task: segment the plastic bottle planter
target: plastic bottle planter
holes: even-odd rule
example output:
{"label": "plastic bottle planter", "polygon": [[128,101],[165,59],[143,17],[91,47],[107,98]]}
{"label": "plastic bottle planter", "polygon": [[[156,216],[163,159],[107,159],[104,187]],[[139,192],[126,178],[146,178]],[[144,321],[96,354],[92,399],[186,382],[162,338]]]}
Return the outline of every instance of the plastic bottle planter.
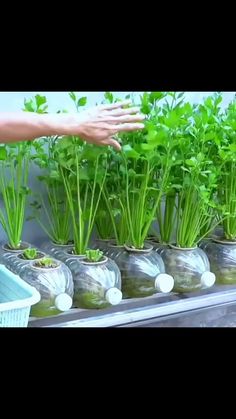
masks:
{"label": "plastic bottle planter", "polygon": [[215,273],[217,283],[222,284],[236,284],[236,242],[232,242],[225,240],[219,240],[215,239],[215,240],[209,242],[204,245],[204,249],[209,259],[211,266],[212,271]]}
{"label": "plastic bottle planter", "polygon": [[52,242],[44,242],[40,247],[43,251],[50,254],[51,255],[56,257],[58,251],[63,251],[66,253],[73,248],[73,242],[70,243],[66,245],[62,245],[56,244]]}
{"label": "plastic bottle planter", "polygon": [[210,235],[210,237],[214,239],[214,238],[221,239],[224,235],[224,230],[222,226],[217,226],[214,230]]}
{"label": "plastic bottle planter", "polygon": [[29,243],[25,242],[21,242],[21,245],[19,249],[13,249],[6,243],[2,246],[3,250],[7,252],[15,253],[19,253],[22,252],[28,248],[32,247],[31,246]]}
{"label": "plastic bottle planter", "polygon": [[173,276],[174,280],[174,292],[190,292],[213,286],[215,282],[215,277],[214,273],[210,272],[210,265],[207,257],[203,250],[197,247],[190,249],[184,249],[173,246],[169,246],[161,250],[160,254],[163,259],[167,273]]}
{"label": "plastic bottle planter", "polygon": [[152,246],[146,244],[145,250],[137,250],[126,247],[110,245],[109,249],[104,253],[116,262],[121,272],[123,298],[140,298],[150,296],[158,292],[167,293],[173,289],[174,281],[172,277],[165,273],[165,267],[162,258],[154,251]]}
{"label": "plastic bottle planter", "polygon": [[109,239],[95,239],[91,245],[90,248],[93,249],[98,249],[102,251],[108,250],[107,249],[111,240]]}
{"label": "plastic bottle planter", "polygon": [[43,258],[47,255],[39,250],[37,253],[37,258],[32,260],[33,259],[29,260],[25,259],[24,258],[22,253],[16,254],[15,253],[13,254],[9,253],[5,260],[5,265],[9,270],[18,275],[21,276],[22,271],[27,265]]}
{"label": "plastic bottle planter", "polygon": [[5,260],[9,258],[12,255],[23,253],[24,251],[25,250],[33,246],[26,242],[22,242],[21,245],[22,246],[18,249],[11,249],[7,243],[6,243],[1,246],[0,253],[0,263],[5,264]]}
{"label": "plastic bottle planter", "polygon": [[106,308],[110,306],[119,304],[122,299],[121,284],[121,277],[119,269],[115,262],[105,256],[102,261],[94,263],[88,262],[85,260],[85,256],[78,256],[61,252],[57,257],[64,262],[72,272],[74,283],[74,306],[82,308],[93,309]]}
{"label": "plastic bottle planter", "polygon": [[206,237],[200,242],[199,247],[204,251],[205,248],[208,243],[215,239],[218,240],[220,240],[223,236],[224,238],[224,232],[223,227],[219,226],[214,229],[214,230],[210,235]]}
{"label": "plastic bottle planter", "polygon": [[56,267],[50,268],[44,268],[35,266],[38,262],[33,262],[26,265],[25,266],[21,273],[21,278],[29,284],[37,289],[41,295],[41,299],[39,303],[32,307],[31,312],[31,316],[40,317],[50,316],[58,314],[61,312],[69,310],[72,306],[74,287],[71,273],[67,266],[54,258],[53,261]]}
{"label": "plastic bottle planter", "polygon": [[154,239],[148,239],[147,243],[153,247],[153,251],[154,249],[157,253],[161,253],[159,252],[167,246],[167,245],[161,243]]}

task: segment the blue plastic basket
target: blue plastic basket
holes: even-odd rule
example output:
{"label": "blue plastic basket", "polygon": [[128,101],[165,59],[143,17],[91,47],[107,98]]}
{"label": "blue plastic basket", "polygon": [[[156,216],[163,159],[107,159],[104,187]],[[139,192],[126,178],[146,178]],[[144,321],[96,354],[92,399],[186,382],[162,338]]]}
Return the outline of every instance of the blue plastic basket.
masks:
{"label": "blue plastic basket", "polygon": [[28,323],[31,306],[35,304],[40,301],[40,295],[38,291],[33,287],[29,285],[18,276],[9,271],[4,265],[0,265],[0,327],[27,327]]}

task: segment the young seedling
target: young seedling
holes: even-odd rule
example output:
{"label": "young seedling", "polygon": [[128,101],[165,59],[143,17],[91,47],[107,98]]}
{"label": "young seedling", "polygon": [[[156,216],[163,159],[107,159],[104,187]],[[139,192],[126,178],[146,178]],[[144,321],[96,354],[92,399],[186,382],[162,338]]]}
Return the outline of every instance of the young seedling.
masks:
{"label": "young seedling", "polygon": [[29,260],[33,260],[37,258],[38,254],[38,252],[36,248],[30,248],[28,249],[27,249],[23,252],[22,257],[24,259]]}
{"label": "young seedling", "polygon": [[58,267],[58,263],[55,262],[52,258],[44,257],[44,258],[38,261],[33,265],[36,267],[43,268],[47,269],[54,268]]}
{"label": "young seedling", "polygon": [[103,258],[103,252],[98,249],[90,249],[85,252],[86,257],[86,261],[96,263],[96,262],[100,262]]}

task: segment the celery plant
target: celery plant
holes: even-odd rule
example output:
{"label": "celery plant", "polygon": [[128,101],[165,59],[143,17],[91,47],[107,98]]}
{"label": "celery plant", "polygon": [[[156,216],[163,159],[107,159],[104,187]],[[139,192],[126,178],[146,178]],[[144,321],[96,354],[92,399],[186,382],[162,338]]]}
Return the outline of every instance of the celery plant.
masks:
{"label": "celery plant", "polygon": [[75,253],[79,255],[85,254],[88,247],[91,236],[95,223],[96,216],[106,175],[106,164],[103,165],[104,150],[101,148],[82,143],[78,137],[66,137],[57,144],[57,157],[60,167],[60,171],[64,186],[72,220],[72,225]]}
{"label": "celery plant", "polygon": [[20,249],[25,217],[25,212],[27,197],[30,191],[28,185],[29,169],[30,147],[31,147],[30,142],[24,143],[13,144],[6,146],[1,146],[0,151],[0,190],[2,197],[2,206],[0,209],[0,221],[8,239],[8,246],[12,249]]}

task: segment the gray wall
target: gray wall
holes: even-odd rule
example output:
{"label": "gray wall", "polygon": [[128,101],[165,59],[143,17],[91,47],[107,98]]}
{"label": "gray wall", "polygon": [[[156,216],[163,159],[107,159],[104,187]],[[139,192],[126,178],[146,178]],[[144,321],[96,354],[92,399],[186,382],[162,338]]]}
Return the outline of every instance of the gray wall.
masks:
{"label": "gray wall", "polygon": [[[24,101],[24,98],[30,98],[36,94],[44,95],[48,98],[49,110],[51,112],[55,112],[60,109],[67,109],[72,111],[74,110],[74,106],[67,92],[0,92],[0,112],[7,111],[17,111],[22,109]],[[37,244],[43,241],[46,237],[35,221],[27,221],[24,230],[24,240]],[[104,92],[75,92],[80,96],[88,96],[88,106],[94,105],[102,100]],[[201,101],[203,97],[208,95],[214,92],[186,92],[186,99],[192,102],[197,102]],[[40,184],[36,178],[39,173],[39,169],[35,168],[30,177],[30,186],[34,192],[40,190]],[[236,92],[227,92],[223,93],[223,106],[226,106],[233,98]],[[1,226],[0,225],[0,242],[4,242],[6,238]],[[118,92],[114,94],[120,97],[124,97],[129,93],[134,93],[132,92]],[[29,209],[26,214],[29,215]]]}
{"label": "gray wall", "polygon": [[[49,107],[50,112],[54,112],[61,108],[65,108],[69,110],[73,110],[74,109],[72,101],[69,97],[67,92],[0,92],[0,111],[16,111],[22,108],[24,102],[24,98],[29,98],[37,94],[45,95],[48,99]],[[80,96],[88,96],[88,105],[94,105],[98,102],[103,99],[104,92],[75,92]],[[186,92],[186,98],[192,102],[198,102],[204,97],[214,92]],[[227,92],[223,93],[224,100],[223,105],[227,105],[234,96],[235,92]],[[129,92],[116,92],[115,95],[122,97],[126,96]]]}
{"label": "gray wall", "polygon": [[[28,99],[37,94],[43,95],[47,97],[50,111],[55,112],[62,108],[74,111],[74,105],[67,92],[10,92],[8,93],[4,92],[0,92],[0,111],[16,111],[22,109],[24,101],[24,98]],[[102,100],[104,92],[75,92],[79,97],[83,96],[87,96],[88,100],[88,105],[94,105]],[[127,91],[126,93],[119,92],[119,96],[123,97],[127,95]]]}

